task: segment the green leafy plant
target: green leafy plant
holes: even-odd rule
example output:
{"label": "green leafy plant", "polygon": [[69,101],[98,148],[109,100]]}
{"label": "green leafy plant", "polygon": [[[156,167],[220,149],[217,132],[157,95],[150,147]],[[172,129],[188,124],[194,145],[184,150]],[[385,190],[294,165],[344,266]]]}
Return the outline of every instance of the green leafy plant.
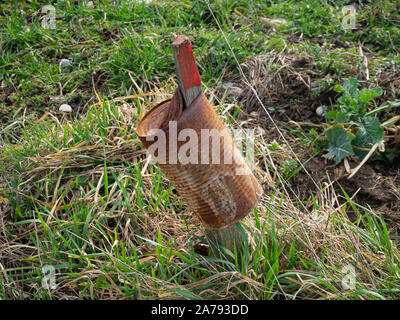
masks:
{"label": "green leafy plant", "polygon": [[338,165],[346,156],[357,156],[360,160],[364,159],[370,149],[378,142],[382,141],[384,136],[384,131],[378,118],[371,116],[371,112],[367,112],[369,105],[374,98],[379,97],[382,93],[382,89],[378,87],[371,89],[364,89],[360,90],[358,81],[354,78],[349,78],[341,85],[336,85],[334,90],[342,94],[338,99],[339,104],[333,106],[331,110],[324,112],[329,126],[325,132],[327,139],[327,143],[325,147],[328,152],[325,156],[328,158],[333,158]]}

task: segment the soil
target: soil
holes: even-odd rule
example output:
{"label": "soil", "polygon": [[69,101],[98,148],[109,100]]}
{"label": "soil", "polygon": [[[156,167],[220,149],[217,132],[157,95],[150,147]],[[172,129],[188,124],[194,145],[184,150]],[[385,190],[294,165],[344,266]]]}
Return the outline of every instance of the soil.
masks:
{"label": "soil", "polygon": [[[385,174],[379,172],[370,164],[364,164],[358,172],[350,179],[348,179],[349,175],[346,171],[344,165],[336,165],[321,156],[318,156],[304,163],[305,170],[303,169],[293,176],[291,183],[292,187],[297,193],[300,199],[304,201],[311,200],[311,194],[317,194],[320,186],[325,186],[331,182],[336,181],[333,185],[335,192],[339,197],[339,202],[343,203],[347,201],[340,186],[344,189],[348,196],[353,199],[356,203],[380,213],[391,222],[396,224],[396,228],[400,230],[400,213],[398,209],[400,205],[400,194],[399,190],[400,182],[400,170],[394,170]],[[349,161],[350,167],[353,168],[357,166],[359,162]],[[350,218],[352,218],[351,211],[350,212]],[[311,176],[314,181],[309,177]]]}

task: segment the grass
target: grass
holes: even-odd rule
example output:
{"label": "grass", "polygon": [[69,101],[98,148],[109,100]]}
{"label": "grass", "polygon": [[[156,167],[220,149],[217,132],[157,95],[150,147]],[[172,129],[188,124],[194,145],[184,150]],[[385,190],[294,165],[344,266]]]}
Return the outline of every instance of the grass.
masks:
{"label": "grass", "polygon": [[[321,186],[308,202],[298,198],[289,182],[301,167],[295,152],[303,145],[310,145],[314,135],[301,129],[280,128],[293,144],[273,143],[265,130],[256,135],[255,174],[264,187],[264,195],[256,209],[240,223],[249,236],[239,261],[237,253],[224,251],[215,257],[200,254],[198,248],[209,245],[200,224],[159,168],[149,162],[134,130],[141,116],[155,104],[171,96],[176,87],[171,46],[172,34],[183,33],[191,37],[203,84],[203,89],[225,123],[234,128],[246,128],[254,124],[240,119],[233,99],[217,93],[223,84],[240,76],[233,53],[241,64],[249,57],[270,52],[287,52],[312,55],[318,62],[316,67],[324,71],[331,61],[332,75],[320,81],[329,88],[355,70],[351,54],[356,54],[359,42],[375,57],[371,63],[371,83],[378,68],[399,65],[399,34],[395,3],[368,1],[360,9],[358,24],[363,27],[351,32],[339,28],[341,7],[347,1],[215,1],[208,8],[207,1],[190,2],[155,1],[146,2],[98,0],[89,8],[86,1],[52,1],[57,13],[56,30],[42,29],[40,10],[48,1],[33,0],[29,4],[13,1],[0,5],[0,82],[0,112],[0,299],[211,299],[398,299],[400,290],[398,241],[397,234],[377,212],[356,202],[344,188],[339,190],[332,184]],[[46,266],[54,266],[56,288],[47,289],[42,285],[47,279]],[[272,30],[262,18],[284,18],[289,22]],[[60,103],[70,103],[74,110],[73,115],[57,113]],[[64,57],[72,62],[71,69],[61,69],[58,64]],[[352,44],[348,49],[335,48],[333,39]],[[215,22],[213,13],[227,37],[232,52]],[[315,41],[321,37],[329,44],[324,46]],[[345,274],[354,269],[355,278]],[[350,213],[356,217],[350,221]]]}

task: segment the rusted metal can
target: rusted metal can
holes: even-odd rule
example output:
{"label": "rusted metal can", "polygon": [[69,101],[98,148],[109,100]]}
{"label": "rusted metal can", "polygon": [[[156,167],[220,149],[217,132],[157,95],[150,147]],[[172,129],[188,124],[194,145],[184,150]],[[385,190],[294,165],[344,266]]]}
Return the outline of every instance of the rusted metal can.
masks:
{"label": "rusted metal can", "polygon": [[172,99],[160,103],[147,113],[137,126],[136,131],[142,143],[183,198],[185,202],[197,215],[205,227],[210,230],[218,230],[230,226],[245,217],[253,208],[262,194],[262,189],[237,148],[235,146],[230,132],[225,128],[203,93],[196,98],[189,107],[183,108],[183,102],[181,92],[177,89]]}

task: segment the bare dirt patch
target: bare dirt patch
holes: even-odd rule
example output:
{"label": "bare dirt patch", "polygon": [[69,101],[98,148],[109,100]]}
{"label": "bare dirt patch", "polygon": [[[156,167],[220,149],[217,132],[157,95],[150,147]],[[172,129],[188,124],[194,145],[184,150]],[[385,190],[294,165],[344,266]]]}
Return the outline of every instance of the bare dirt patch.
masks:
{"label": "bare dirt patch", "polygon": [[[291,182],[292,187],[297,193],[299,197],[302,201],[311,201],[311,194],[316,195],[320,188],[334,182],[334,188],[342,203],[346,201],[346,199],[341,188],[342,187],[350,198],[351,198],[357,203],[367,208],[371,208],[382,214],[384,218],[396,223],[396,228],[400,228],[400,214],[398,210],[400,203],[400,194],[399,190],[400,172],[395,170],[385,175],[376,171],[372,164],[364,164],[354,177],[348,179],[349,174],[347,173],[343,164],[336,165],[319,156],[304,163],[305,170],[299,171],[293,178]],[[348,161],[353,169],[358,163],[354,161]]]}

